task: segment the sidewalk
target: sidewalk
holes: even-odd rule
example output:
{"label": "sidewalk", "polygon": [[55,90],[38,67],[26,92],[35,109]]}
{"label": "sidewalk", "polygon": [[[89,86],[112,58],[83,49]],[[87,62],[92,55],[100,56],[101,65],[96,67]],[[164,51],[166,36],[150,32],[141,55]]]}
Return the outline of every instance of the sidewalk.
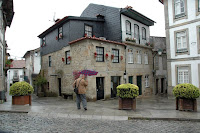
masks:
{"label": "sidewalk", "polygon": [[200,121],[200,100],[197,101],[198,107],[197,112],[189,112],[179,111],[175,110],[175,99],[168,99],[167,97],[155,96],[148,97],[142,98],[137,98],[136,111],[128,110],[118,110],[118,99],[111,99],[105,101],[101,100],[94,102],[88,102],[88,110],[86,111],[82,108],[81,110],[77,110],[75,101],[68,99],[64,99],[61,97],[47,97],[39,98],[35,96],[32,96],[32,106],[26,105],[12,105],[11,101],[11,97],[9,95],[8,101],[0,105],[0,112],[11,112],[24,113],[28,113],[28,115],[33,115],[49,117],[57,117],[80,118],[90,119],[113,120],[117,120],[140,119],[145,119],[168,120],[181,120]]}

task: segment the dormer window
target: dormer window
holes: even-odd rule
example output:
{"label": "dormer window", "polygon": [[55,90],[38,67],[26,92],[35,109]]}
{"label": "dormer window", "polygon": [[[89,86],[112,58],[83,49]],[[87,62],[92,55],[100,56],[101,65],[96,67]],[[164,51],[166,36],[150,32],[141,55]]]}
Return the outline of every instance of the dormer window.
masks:
{"label": "dormer window", "polygon": [[127,20],[126,21],[126,34],[131,35],[131,22]]}
{"label": "dormer window", "polygon": [[63,38],[63,28],[61,26],[58,30],[58,38],[61,39]]}
{"label": "dormer window", "polygon": [[92,26],[86,25],[85,26],[85,36],[92,37],[92,31],[93,33],[92,29]]}

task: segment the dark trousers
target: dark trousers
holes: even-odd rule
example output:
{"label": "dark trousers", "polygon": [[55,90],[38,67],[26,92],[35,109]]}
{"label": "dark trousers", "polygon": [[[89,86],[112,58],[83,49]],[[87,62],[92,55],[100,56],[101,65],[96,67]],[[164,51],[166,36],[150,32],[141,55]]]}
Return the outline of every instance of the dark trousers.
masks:
{"label": "dark trousers", "polygon": [[76,94],[76,98],[77,108],[80,109],[81,108],[80,106],[81,100],[82,102],[83,108],[87,108],[87,104],[86,95],[84,94]]}

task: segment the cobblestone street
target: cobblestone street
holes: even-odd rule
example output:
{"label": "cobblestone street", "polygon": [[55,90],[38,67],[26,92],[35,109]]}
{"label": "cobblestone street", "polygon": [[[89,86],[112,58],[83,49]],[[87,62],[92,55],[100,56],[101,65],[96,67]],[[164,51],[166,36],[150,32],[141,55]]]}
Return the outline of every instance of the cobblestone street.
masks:
{"label": "cobblestone street", "polygon": [[14,133],[51,133],[56,133],[54,132],[61,133],[66,133],[70,132],[75,133],[81,132],[82,133],[100,133],[121,132],[148,133],[158,133],[162,132],[163,133],[167,132],[174,133],[172,132],[185,133],[196,133],[200,132],[200,123],[198,122],[182,121],[170,121],[148,120],[138,120],[120,121],[100,120],[78,119],[74,119],[58,117],[49,117],[33,116],[23,113],[0,113],[0,132],[7,133],[9,132]]}

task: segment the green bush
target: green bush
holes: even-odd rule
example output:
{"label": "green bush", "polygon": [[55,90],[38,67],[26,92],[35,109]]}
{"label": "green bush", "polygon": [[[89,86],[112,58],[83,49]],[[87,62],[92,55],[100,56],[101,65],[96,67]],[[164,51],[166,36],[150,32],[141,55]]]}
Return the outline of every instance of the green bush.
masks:
{"label": "green bush", "polygon": [[119,96],[121,98],[134,98],[138,96],[139,94],[139,89],[137,85],[131,84],[122,84],[118,86],[117,87],[117,96]]}
{"label": "green bush", "polygon": [[33,93],[34,89],[33,88],[29,83],[23,81],[21,82],[17,82],[13,84],[10,88],[9,94],[13,96],[20,96],[29,95]]}
{"label": "green bush", "polygon": [[179,84],[174,87],[173,89],[173,93],[175,97],[180,98],[182,98],[195,99],[198,98],[200,95],[200,93],[199,88],[198,88],[195,86],[191,84],[187,83],[182,83],[184,84]]}

